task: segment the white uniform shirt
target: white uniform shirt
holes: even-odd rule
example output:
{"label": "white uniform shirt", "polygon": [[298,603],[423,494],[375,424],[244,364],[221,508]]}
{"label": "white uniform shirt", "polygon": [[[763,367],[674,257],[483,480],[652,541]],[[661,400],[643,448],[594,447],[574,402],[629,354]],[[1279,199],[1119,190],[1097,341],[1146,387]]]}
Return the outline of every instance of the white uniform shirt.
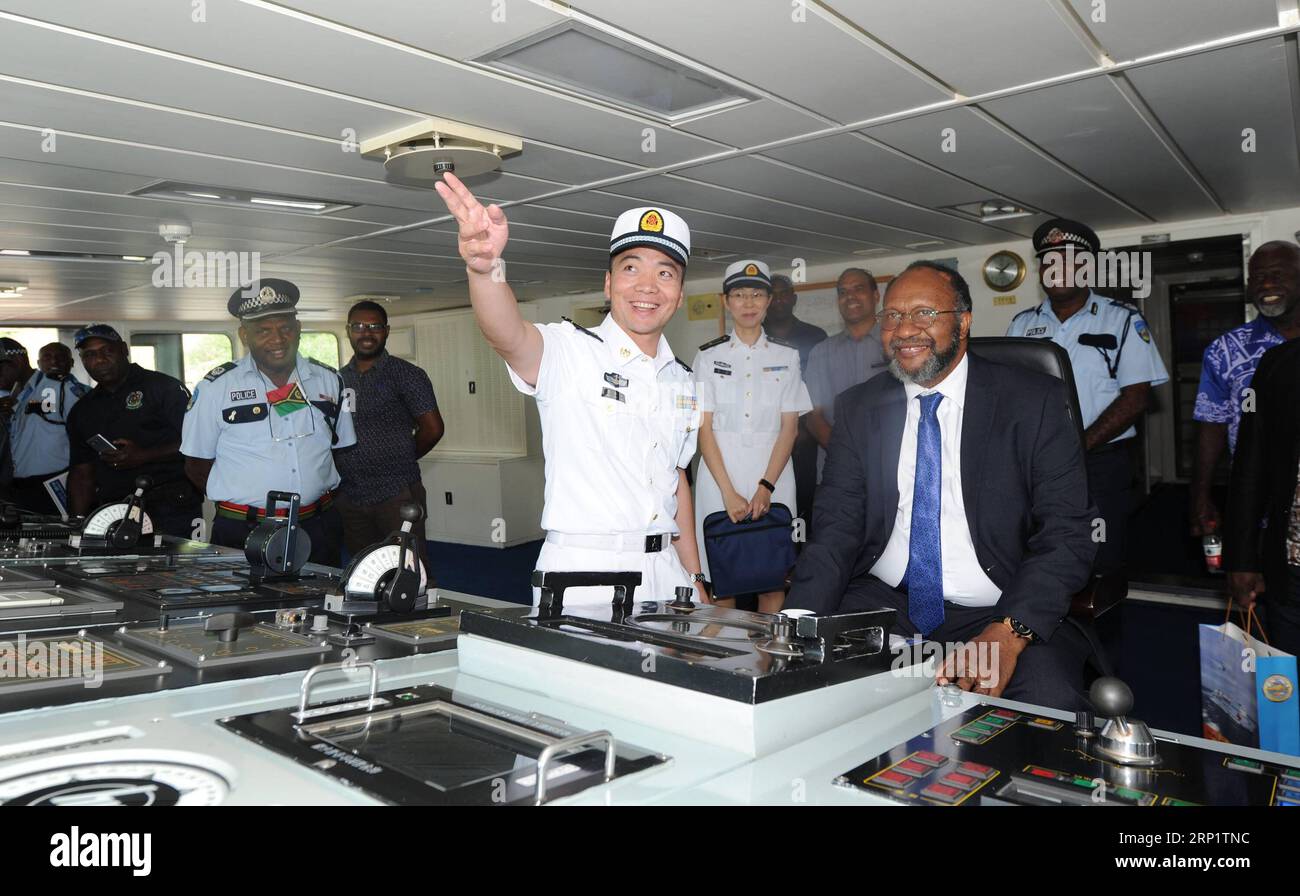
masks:
{"label": "white uniform shirt", "polygon": [[695,453],[700,416],[695,387],[688,369],[675,358],[666,339],[661,336],[654,358],[644,354],[609,315],[598,327],[586,331],[569,322],[536,325],[545,343],[536,385],[530,386],[508,367],[510,378],[520,392],[536,397],[542,430],[545,465],[544,506],[541,523],[545,530],[571,534],[679,534],[675,519],[680,468],[686,467]]}
{"label": "white uniform shirt", "polygon": [[[1066,350],[1071,361],[1084,429],[1091,426],[1116,398],[1123,387],[1148,382],[1154,387],[1169,381],[1167,371],[1153,342],[1150,330],[1139,310],[1134,306],[1091,293],[1084,306],[1063,322],[1058,319],[1049,301],[1015,315],[1005,335],[1050,339]],[[1086,335],[1113,335],[1117,348],[1104,349],[1079,343],[1079,336]],[[1136,428],[1131,426],[1111,441],[1116,442],[1136,435]],[[1111,366],[1116,367],[1115,376],[1111,376]]]}
{"label": "white uniform shirt", "polygon": [[180,452],[189,457],[214,460],[207,482],[208,499],[264,508],[268,491],[276,490],[299,493],[303,505],[313,503],[340,483],[331,451],[356,444],[351,408],[341,404],[342,379],[331,367],[299,355],[293,379],[300,387],[308,406],[282,417],[268,404],[266,392],[277,387],[255,366],[251,353],[232,365],[215,368],[197,384],[183,422]]}
{"label": "white uniform shirt", "polygon": [[769,447],[781,427],[781,415],[786,412],[806,413],[812,409],[809,393],[802,379],[797,348],[773,341],[762,331],[753,346],[745,345],[732,330],[726,341],[700,349],[691,367],[698,387],[700,410],[712,413],[713,432],[735,434],[739,438],[732,443],[743,447]]}
{"label": "white uniform shirt", "polygon": [[918,428],[920,417],[920,395],[938,391],[944,396],[936,411],[941,437],[941,471],[940,528],[944,599],[965,606],[992,606],[1000,597],[1001,591],[985,574],[977,559],[965,511],[961,475],[961,443],[964,402],[968,377],[968,359],[964,356],[950,374],[932,390],[910,383],[904,384],[907,401],[906,420],[901,442],[897,478],[899,500],[894,527],[885,549],[870,572],[892,587],[897,587],[905,574],[909,560],[911,512],[914,494]]}

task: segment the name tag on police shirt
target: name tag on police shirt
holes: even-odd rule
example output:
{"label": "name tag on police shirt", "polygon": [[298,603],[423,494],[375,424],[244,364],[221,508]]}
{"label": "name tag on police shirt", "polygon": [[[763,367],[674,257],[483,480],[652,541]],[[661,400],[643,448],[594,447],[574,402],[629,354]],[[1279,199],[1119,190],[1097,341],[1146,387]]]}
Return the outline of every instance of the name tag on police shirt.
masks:
{"label": "name tag on police shirt", "polygon": [[727,376],[732,375],[732,371],[729,369],[730,365],[724,362],[714,362],[714,374]]}
{"label": "name tag on police shirt", "polygon": [[252,400],[257,397],[257,393],[256,389],[248,389],[250,390],[232,391],[230,394],[230,401]]}

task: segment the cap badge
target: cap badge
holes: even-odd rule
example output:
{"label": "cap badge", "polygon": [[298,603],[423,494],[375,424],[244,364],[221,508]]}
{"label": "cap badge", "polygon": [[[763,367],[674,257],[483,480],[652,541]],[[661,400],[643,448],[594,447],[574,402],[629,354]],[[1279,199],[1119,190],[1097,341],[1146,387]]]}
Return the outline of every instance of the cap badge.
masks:
{"label": "cap badge", "polygon": [[267,303],[275,301],[277,297],[277,292],[273,287],[267,286],[263,286],[257,295],[258,303]]}
{"label": "cap badge", "polygon": [[748,276],[753,276],[759,273],[757,266],[751,263],[746,266],[744,270],[744,274]]}
{"label": "cap badge", "polygon": [[1066,234],[1062,232],[1059,228],[1053,228],[1045,235],[1043,242],[1048,245],[1056,245],[1066,240]]}
{"label": "cap badge", "polygon": [[664,227],[664,222],[661,214],[655,210],[648,210],[641,216],[638,227],[640,231],[645,232],[659,233],[663,231]]}

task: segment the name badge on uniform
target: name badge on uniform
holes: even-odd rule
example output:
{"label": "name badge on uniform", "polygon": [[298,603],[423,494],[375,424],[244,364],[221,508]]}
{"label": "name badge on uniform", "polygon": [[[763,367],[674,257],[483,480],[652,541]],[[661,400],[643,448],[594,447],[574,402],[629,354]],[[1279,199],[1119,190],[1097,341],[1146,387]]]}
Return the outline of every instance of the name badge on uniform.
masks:
{"label": "name badge on uniform", "polygon": [[1026,331],[1025,336],[1030,337],[1041,336],[1046,334],[1047,330],[1047,326],[1037,326]]}
{"label": "name badge on uniform", "polygon": [[604,375],[604,381],[615,387],[625,387],[629,385],[629,380],[615,372],[606,372]]}
{"label": "name badge on uniform", "polygon": [[234,401],[249,400],[257,399],[257,389],[250,389],[248,390],[232,391],[230,394],[230,400]]}
{"label": "name badge on uniform", "polygon": [[730,365],[723,362],[714,362],[714,374],[727,376],[732,375]]}
{"label": "name badge on uniform", "polygon": [[602,397],[616,400],[625,403],[626,399],[624,395],[614,389],[606,388],[602,388],[601,393]]}

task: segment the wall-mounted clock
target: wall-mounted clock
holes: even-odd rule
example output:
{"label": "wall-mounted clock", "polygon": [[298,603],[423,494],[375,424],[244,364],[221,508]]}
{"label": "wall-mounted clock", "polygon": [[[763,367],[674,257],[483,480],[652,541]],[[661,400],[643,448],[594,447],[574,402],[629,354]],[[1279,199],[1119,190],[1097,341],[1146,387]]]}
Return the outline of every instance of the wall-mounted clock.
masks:
{"label": "wall-mounted clock", "polygon": [[999,250],[988,257],[983,266],[983,277],[986,284],[992,289],[999,292],[1008,292],[1018,288],[1025,279],[1027,268],[1024,259],[1016,253],[1008,250]]}

